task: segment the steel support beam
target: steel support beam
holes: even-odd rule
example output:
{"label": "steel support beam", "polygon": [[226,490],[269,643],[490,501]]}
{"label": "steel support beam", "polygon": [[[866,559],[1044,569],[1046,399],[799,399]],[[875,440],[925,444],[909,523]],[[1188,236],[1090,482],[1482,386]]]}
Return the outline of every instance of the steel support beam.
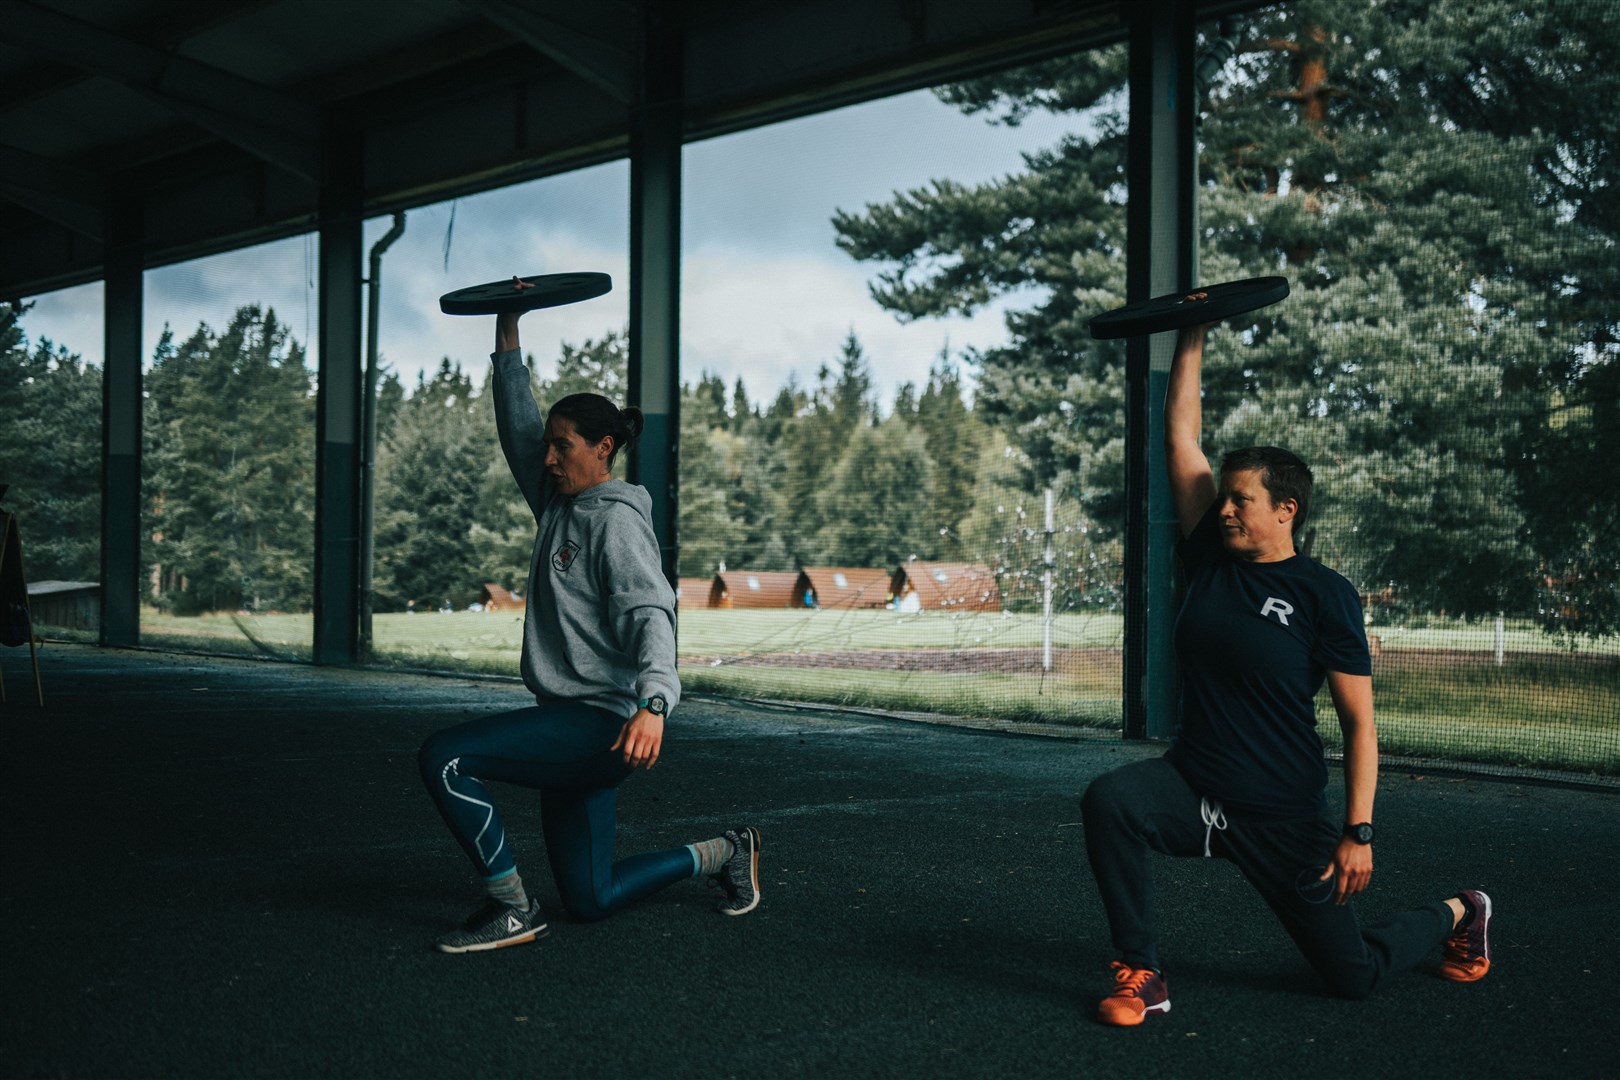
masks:
{"label": "steel support beam", "polygon": [[108,204],[105,228],[103,386],[102,390],[101,591],[100,642],[106,646],[138,645],[141,583],[141,508],[143,241],[142,206],[137,198],[121,193]]}
{"label": "steel support beam", "polygon": [[666,577],[674,584],[678,568],[679,321],[682,117],[682,42],[666,8],[658,4],[646,4],[638,12],[638,93],[631,113],[629,383],[629,402],[643,410],[646,426],[630,465],[630,479],[645,486],[652,498],[652,515]]}
{"label": "steel support beam", "polygon": [[[1196,104],[1193,91],[1195,32],[1193,5],[1177,0],[1144,0],[1130,8],[1130,35],[1127,245],[1127,303],[1190,287],[1195,280]],[[1179,528],[1165,468],[1163,410],[1175,333],[1130,338],[1127,344],[1126,439],[1125,665],[1125,737],[1160,738],[1172,735],[1178,714],[1179,681],[1172,640],[1178,600],[1174,554]]]}
{"label": "steel support beam", "polygon": [[105,178],[92,171],[0,144],[0,195],[80,235],[99,242],[104,240],[108,200],[108,184]]}
{"label": "steel support beam", "polygon": [[361,311],[363,178],[362,145],[358,132],[333,132],[328,141],[319,216],[319,359],[318,363],[313,658],[317,664],[352,664],[358,661],[359,598],[359,501],[361,406]]}
{"label": "steel support beam", "polygon": [[584,5],[568,2],[536,3],[532,0],[462,0],[488,20],[624,106],[632,103],[631,54],[614,42],[631,13],[628,6],[617,0],[600,0]]}

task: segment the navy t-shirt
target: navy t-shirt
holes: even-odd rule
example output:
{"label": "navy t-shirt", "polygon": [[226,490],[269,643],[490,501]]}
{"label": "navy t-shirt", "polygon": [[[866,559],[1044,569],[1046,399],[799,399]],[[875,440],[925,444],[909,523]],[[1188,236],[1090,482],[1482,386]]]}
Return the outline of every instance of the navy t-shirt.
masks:
{"label": "navy t-shirt", "polygon": [[1302,555],[1271,563],[1256,563],[1231,556],[1222,543],[1217,506],[1213,506],[1178,549],[1187,577],[1186,596],[1176,625],[1175,642],[1184,682],[1181,726],[1167,755],[1196,791],[1237,812],[1273,817],[1314,815],[1324,808],[1327,773],[1322,742],[1317,732],[1314,701],[1328,670],[1367,676],[1371,670],[1359,595],[1343,576]]}

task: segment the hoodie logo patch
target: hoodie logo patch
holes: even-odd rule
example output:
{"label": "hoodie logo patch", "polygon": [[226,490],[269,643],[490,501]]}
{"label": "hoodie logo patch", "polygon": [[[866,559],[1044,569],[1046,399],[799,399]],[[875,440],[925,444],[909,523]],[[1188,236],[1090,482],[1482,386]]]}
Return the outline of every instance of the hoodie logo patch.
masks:
{"label": "hoodie logo patch", "polygon": [[565,572],[572,566],[580,549],[580,544],[573,540],[568,540],[553,554],[551,562],[554,568],[560,572]]}

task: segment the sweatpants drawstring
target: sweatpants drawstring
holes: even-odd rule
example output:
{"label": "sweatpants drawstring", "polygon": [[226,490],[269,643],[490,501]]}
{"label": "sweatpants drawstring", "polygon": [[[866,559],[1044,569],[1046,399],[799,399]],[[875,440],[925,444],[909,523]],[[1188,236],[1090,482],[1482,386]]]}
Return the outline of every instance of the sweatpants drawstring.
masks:
{"label": "sweatpants drawstring", "polygon": [[1206,833],[1204,851],[1204,858],[1212,857],[1211,846],[1212,832],[1217,829],[1224,831],[1227,825],[1222,806],[1220,802],[1204,797],[1201,801],[1201,816],[1206,828]]}

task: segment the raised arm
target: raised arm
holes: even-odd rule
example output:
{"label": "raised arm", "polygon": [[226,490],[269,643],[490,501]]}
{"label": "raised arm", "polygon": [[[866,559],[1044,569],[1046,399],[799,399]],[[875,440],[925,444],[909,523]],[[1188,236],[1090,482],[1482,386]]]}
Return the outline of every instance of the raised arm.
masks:
{"label": "raised arm", "polygon": [[1165,441],[1167,472],[1182,534],[1189,536],[1216,498],[1216,487],[1211,466],[1200,445],[1201,417],[1200,374],[1207,325],[1201,325],[1180,330],[1168,384],[1165,408]]}
{"label": "raised arm", "polygon": [[546,500],[549,477],[544,467],[545,447],[544,424],[530,384],[530,374],[522,359],[517,328],[519,313],[498,315],[492,380],[497,429],[501,446],[510,469],[533,513],[538,517]]}

